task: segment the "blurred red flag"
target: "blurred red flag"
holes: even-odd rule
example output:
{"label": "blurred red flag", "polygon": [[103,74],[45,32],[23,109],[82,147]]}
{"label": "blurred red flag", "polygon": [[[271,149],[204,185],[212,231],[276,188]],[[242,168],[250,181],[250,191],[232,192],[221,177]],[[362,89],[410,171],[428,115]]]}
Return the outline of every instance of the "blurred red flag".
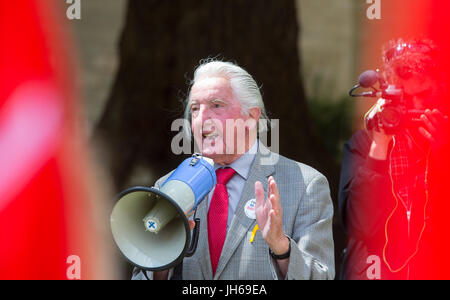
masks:
{"label": "blurred red flag", "polygon": [[46,279],[97,278],[105,271],[99,262],[105,253],[101,253],[100,241],[95,230],[93,210],[89,203],[91,196],[86,178],[90,171],[86,166],[85,148],[76,127],[76,119],[79,114],[73,84],[70,45],[64,30],[64,10],[54,1],[22,0],[24,1],[0,1],[0,109],[0,279]]}

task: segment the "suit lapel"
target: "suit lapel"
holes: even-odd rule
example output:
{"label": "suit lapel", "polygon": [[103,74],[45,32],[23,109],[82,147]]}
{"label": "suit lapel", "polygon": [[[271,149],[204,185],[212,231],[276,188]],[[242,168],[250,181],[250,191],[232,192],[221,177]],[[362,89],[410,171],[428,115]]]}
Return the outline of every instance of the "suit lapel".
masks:
{"label": "suit lapel", "polygon": [[201,220],[200,227],[200,232],[198,244],[197,251],[199,251],[198,260],[202,272],[206,280],[211,280],[213,276],[212,275],[212,270],[209,251],[208,235],[207,230],[207,195],[204,200],[201,202],[197,208],[197,216]]}
{"label": "suit lapel", "polygon": [[[250,227],[256,225],[256,220],[248,218],[245,213],[245,204],[251,199],[255,198],[254,191],[254,185],[256,181],[260,181],[267,192],[267,178],[274,173],[274,166],[270,164],[261,165],[261,153],[258,151],[249,173],[249,175],[244,187],[243,191],[230,227],[227,235],[214,278],[214,279],[218,279],[233,254],[242,240],[246,235]],[[259,149],[264,146],[260,143]],[[211,265],[209,269],[211,273]]]}

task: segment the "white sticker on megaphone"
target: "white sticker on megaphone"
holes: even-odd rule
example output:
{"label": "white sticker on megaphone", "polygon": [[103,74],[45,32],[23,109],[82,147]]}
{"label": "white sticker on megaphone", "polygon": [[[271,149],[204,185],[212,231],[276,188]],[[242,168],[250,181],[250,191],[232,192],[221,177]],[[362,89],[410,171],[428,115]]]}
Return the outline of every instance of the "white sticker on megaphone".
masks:
{"label": "white sticker on megaphone", "polygon": [[158,230],[158,222],[155,220],[150,220],[150,219],[145,221],[146,226],[146,230],[153,232],[157,232]]}

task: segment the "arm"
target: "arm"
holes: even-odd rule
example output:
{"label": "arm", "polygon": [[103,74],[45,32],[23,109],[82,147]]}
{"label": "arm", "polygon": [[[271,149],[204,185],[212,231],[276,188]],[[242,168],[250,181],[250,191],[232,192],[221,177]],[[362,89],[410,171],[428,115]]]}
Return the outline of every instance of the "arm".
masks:
{"label": "arm", "polygon": [[277,273],[275,277],[290,279],[334,279],[334,249],[332,231],[333,208],[329,191],[328,183],[323,175],[319,174],[306,186],[306,192],[300,202],[295,223],[292,237],[287,237],[284,233],[282,225],[282,211],[277,187],[273,177],[269,178],[268,200],[264,202],[264,193],[260,183],[255,183],[255,194],[257,201],[257,221],[264,239],[275,254],[280,255],[286,252],[291,247],[290,257],[282,260],[270,259]]}
{"label": "arm", "polygon": [[333,207],[331,199],[328,181],[321,173],[314,177],[306,187],[306,191],[297,212],[297,216],[295,221],[293,235],[290,239],[291,243],[291,253],[287,275],[287,279],[333,279],[335,275],[334,256],[334,245],[332,231]]}
{"label": "arm", "polygon": [[[280,197],[276,183],[273,177],[271,175],[268,179],[268,196],[266,202],[263,188],[260,182],[255,183],[256,212],[256,219],[259,227],[260,227],[262,235],[269,247],[275,255],[282,255],[288,252],[290,247],[290,239],[284,234],[282,220],[282,209],[280,201]],[[281,276],[280,277],[284,278],[288,270],[289,258],[279,259],[274,260],[277,267],[278,272]]]}

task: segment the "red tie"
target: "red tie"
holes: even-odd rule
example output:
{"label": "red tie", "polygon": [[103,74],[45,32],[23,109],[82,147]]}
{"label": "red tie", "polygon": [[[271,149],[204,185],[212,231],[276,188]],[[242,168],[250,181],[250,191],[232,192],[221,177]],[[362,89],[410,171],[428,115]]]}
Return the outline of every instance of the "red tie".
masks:
{"label": "red tie", "polygon": [[212,269],[214,275],[216,270],[225,240],[226,234],[228,211],[228,204],[229,200],[226,185],[229,180],[234,176],[235,172],[232,168],[222,168],[216,170],[217,183],[210,204],[208,215],[208,233],[209,247]]}

